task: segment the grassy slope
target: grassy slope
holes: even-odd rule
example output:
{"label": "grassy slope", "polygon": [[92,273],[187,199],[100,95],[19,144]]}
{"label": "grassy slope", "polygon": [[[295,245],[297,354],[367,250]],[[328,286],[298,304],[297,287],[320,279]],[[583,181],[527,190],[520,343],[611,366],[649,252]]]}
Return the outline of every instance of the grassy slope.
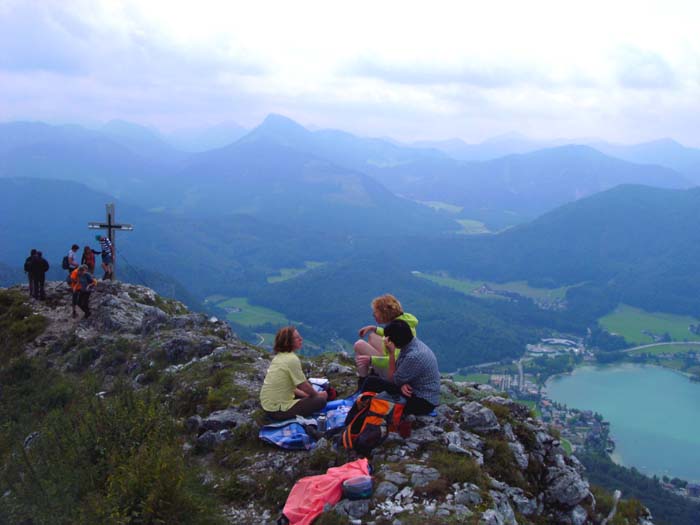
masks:
{"label": "grassy slope", "polygon": [[231,312],[227,314],[227,319],[238,324],[246,326],[253,326],[262,325],[268,323],[279,325],[289,324],[289,321],[284,314],[268,308],[250,305],[247,298],[243,297],[234,297],[221,302],[216,305],[222,308],[240,308],[239,312]]}
{"label": "grassy slope", "polygon": [[642,333],[643,329],[659,335],[667,331],[673,340],[680,341],[687,340],[700,341],[700,335],[694,334],[688,330],[688,325],[699,322],[691,317],[658,312],[647,312],[641,309],[622,304],[612,313],[600,318],[599,322],[608,331],[621,335],[630,343],[645,344],[654,342],[651,337]]}
{"label": "grassy slope", "polygon": [[[445,286],[468,295],[473,293],[478,288],[484,284],[488,285],[491,289],[514,292],[533,299],[563,299],[565,295],[566,291],[569,287],[562,287],[554,289],[536,288],[529,286],[525,281],[515,281],[503,283],[498,283],[485,281],[464,279],[458,279],[419,272],[414,272],[414,275],[421,278],[427,279],[440,285]],[[491,297],[499,298],[497,296],[486,296]]]}

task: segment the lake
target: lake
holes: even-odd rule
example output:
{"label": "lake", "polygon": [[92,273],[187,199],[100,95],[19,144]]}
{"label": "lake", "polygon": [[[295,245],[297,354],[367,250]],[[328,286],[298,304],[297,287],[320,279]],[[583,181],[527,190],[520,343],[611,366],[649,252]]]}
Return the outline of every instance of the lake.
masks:
{"label": "lake", "polygon": [[700,481],[700,383],[692,382],[681,374],[661,367],[631,364],[622,364],[602,367],[587,366],[576,369],[572,374],[555,377],[547,382],[548,395],[552,400],[566,404],[569,408],[589,409],[599,413],[611,423],[611,434],[617,445],[612,459],[625,466],[633,466],[647,475],[678,477],[691,481]]}

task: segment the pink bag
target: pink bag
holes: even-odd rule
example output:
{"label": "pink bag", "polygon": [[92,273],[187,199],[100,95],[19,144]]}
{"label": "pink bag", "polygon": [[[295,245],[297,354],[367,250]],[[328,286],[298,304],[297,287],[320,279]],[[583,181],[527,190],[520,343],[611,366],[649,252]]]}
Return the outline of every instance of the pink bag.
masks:
{"label": "pink bag", "polygon": [[369,476],[369,466],[366,457],[337,467],[331,468],[323,475],[305,477],[299,480],[293,487],[289,495],[283,510],[283,514],[289,521],[291,525],[310,525],[316,517],[320,515],[323,511],[325,504],[334,505],[340,501],[342,496],[342,483],[346,480],[358,476]]}

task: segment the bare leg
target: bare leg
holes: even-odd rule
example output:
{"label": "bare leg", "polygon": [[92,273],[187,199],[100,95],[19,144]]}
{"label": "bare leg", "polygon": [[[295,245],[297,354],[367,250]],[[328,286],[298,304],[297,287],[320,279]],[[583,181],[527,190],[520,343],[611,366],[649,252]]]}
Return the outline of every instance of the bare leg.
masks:
{"label": "bare leg", "polygon": [[[366,356],[379,356],[383,355],[383,349],[380,348],[379,350],[365,340],[361,339],[356,341],[354,345],[354,349],[356,358],[361,355]],[[369,372],[369,366],[363,366],[359,364],[356,359],[358,371],[358,375],[362,378],[367,376]]]}
{"label": "bare leg", "polygon": [[382,337],[375,333],[370,333],[368,339],[369,344],[377,351],[380,355],[385,353],[385,349]]}

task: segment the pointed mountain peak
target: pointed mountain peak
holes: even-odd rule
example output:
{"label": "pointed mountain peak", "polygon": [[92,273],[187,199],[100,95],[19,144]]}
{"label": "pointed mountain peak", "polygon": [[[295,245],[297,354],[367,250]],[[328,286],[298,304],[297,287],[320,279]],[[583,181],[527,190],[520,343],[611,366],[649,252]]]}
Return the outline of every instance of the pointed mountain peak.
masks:
{"label": "pointed mountain peak", "polygon": [[312,137],[312,133],[304,127],[287,117],[277,114],[269,114],[261,124],[250,132],[247,136],[242,139],[243,143],[259,139],[271,140],[279,144],[290,147],[299,147],[307,142]]}
{"label": "pointed mountain peak", "polygon": [[309,133],[309,131],[295,121],[282,115],[271,113],[265,119],[257,129],[262,129],[266,131],[282,132]]}

